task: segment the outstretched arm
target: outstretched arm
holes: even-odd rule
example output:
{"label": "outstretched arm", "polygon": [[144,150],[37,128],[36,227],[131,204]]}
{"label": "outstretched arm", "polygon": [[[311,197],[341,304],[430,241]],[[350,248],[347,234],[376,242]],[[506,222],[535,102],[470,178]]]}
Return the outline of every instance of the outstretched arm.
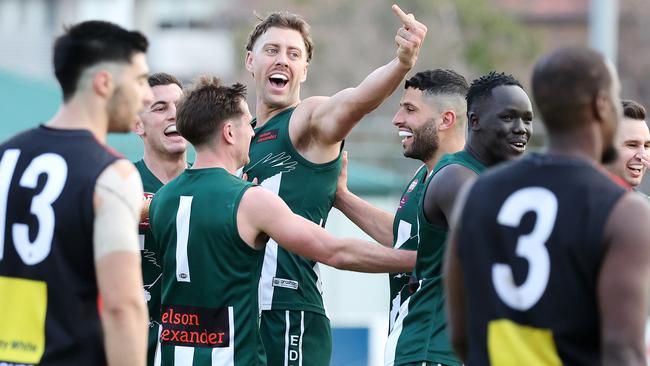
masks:
{"label": "outstretched arm", "polygon": [[645,198],[631,191],[620,199],[612,211],[605,227],[605,244],[607,248],[598,281],[598,295],[601,323],[602,365],[646,365],[644,339],[648,305],[648,290],[650,286],[650,225],[650,208]]}
{"label": "outstretched arm", "polygon": [[398,29],[395,39],[397,46],[397,57],[385,65],[375,70],[369,75],[356,87],[343,90],[330,97],[316,97],[307,99],[304,103],[306,107],[313,108],[306,130],[316,132],[312,134],[318,137],[319,143],[323,145],[333,145],[343,140],[361,118],[378,107],[385,99],[389,97],[400,84],[407,73],[416,63],[421,46],[427,31],[426,26],[417,21],[412,14],[405,14],[396,4],[391,8],[403,26]]}
{"label": "outstretched arm", "polygon": [[334,207],[338,209],[349,219],[366,233],[379,243],[387,247],[392,247],[394,239],[392,229],[394,215],[372,205],[349,191],[347,187],[347,168],[348,160],[346,151],[344,151],[342,157],[342,164],[341,171],[338,178],[336,195],[335,196]]}
{"label": "outstretched arm", "polygon": [[[415,264],[416,256],[416,251],[395,250],[361,240],[346,238],[336,238],[319,226],[293,213],[283,201],[276,195],[260,187],[252,187],[245,192],[241,200],[237,215],[238,226],[240,234],[243,240],[250,244],[254,242],[259,245],[260,234],[268,235],[284,248],[304,257],[341,269],[363,272],[394,272],[411,271]],[[267,214],[260,215],[260,211]]]}

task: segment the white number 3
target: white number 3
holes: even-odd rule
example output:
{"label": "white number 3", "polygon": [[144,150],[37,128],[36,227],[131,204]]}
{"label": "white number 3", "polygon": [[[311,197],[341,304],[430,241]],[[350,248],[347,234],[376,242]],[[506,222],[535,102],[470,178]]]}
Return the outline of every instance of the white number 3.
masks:
{"label": "white number 3", "polygon": [[[51,153],[45,153],[32,160],[25,170],[19,182],[20,186],[32,189],[36,188],[41,174],[46,174],[46,181],[42,191],[33,197],[30,207],[30,211],[37,219],[38,230],[34,242],[29,239],[29,225],[22,223],[14,223],[12,227],[12,237],[17,253],[25,264],[34,265],[44,260],[50,254],[55,224],[55,215],[52,205],[60,195],[67,179],[67,164],[61,156]],[[11,182],[20,152],[19,150],[11,149],[4,153],[0,162],[0,261],[3,257],[7,206]]]}
{"label": "white number 3", "polygon": [[521,311],[528,310],[538,302],[547,287],[550,273],[550,258],[545,244],[551,234],[555,224],[558,206],[557,199],[553,193],[546,188],[536,187],[529,187],[517,191],[508,197],[498,213],[497,222],[502,225],[510,227],[518,227],[524,214],[531,211],[535,212],[536,218],[535,224],[531,233],[519,237],[516,246],[516,254],[526,259],[530,266],[525,280],[519,287],[515,283],[511,267],[507,264],[501,263],[494,264],[492,268],[492,280],[497,294],[505,304],[514,309]]}

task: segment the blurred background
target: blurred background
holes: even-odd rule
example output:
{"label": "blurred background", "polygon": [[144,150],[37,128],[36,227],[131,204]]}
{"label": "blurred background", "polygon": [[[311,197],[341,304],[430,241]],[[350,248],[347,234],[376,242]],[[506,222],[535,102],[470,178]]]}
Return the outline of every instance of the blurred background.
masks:
{"label": "blurred background", "polygon": [[[149,62],[152,72],[164,71],[176,75],[187,83],[201,74],[213,74],[229,82],[243,82],[249,86],[249,103],[253,111],[255,102],[252,80],[243,65],[246,39],[257,18],[275,10],[286,10],[303,15],[311,25],[315,49],[307,82],[303,84],[302,97],[331,94],[358,83],[373,70],[395,56],[394,36],[399,24],[389,8],[392,2],[381,0],[188,0],[0,0],[0,140],[4,140],[16,132],[46,121],[54,114],[62,98],[51,69],[52,41],[66,25],[89,19],[104,19],[144,32],[150,41]],[[532,66],[538,56],[557,47],[571,45],[593,45],[609,56],[617,65],[622,82],[623,98],[635,99],[645,106],[650,106],[650,6],[648,0],[406,0],[395,2],[429,28],[415,71],[438,67],[453,68],[471,80],[490,70],[504,71],[514,75],[528,89]],[[332,365],[380,365],[383,358],[383,347],[387,332],[388,286],[387,275],[368,275],[325,269],[323,273],[326,305],[333,324],[334,350]],[[394,211],[404,185],[418,166],[418,162],[403,157],[397,130],[391,124],[401,93],[401,89],[360,123],[346,141],[345,147],[350,153],[350,189],[383,208]],[[110,136],[109,143],[132,160],[140,159],[143,145],[136,135]],[[338,236],[366,237],[334,209],[326,228]],[[543,144],[544,132],[541,124],[536,122],[532,146],[534,150]],[[648,181],[641,188],[648,193]]]}

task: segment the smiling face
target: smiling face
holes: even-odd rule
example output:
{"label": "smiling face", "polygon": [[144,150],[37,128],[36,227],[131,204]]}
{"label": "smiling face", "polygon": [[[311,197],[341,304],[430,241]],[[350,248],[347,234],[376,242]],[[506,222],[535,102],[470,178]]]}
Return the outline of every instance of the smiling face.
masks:
{"label": "smiling face", "polygon": [[252,51],[247,51],[246,62],[246,69],[252,73],[255,80],[256,90],[258,100],[272,108],[284,108],[298,103],[300,96],[300,85],[306,80],[308,64],[304,40],[300,32],[291,29],[271,27],[255,41]]}
{"label": "smiling face", "polygon": [[475,112],[479,124],[472,123],[473,132],[478,136],[483,148],[487,153],[492,163],[496,163],[521,156],[525,151],[527,143],[532,133],[532,124],[533,114],[531,102],[522,88],[514,85],[501,85],[491,90],[491,95],[480,102]]}
{"label": "smiling face", "polygon": [[615,139],[615,143],[618,150],[618,159],[611,166],[613,172],[622,178],[633,187],[638,187],[640,184],[646,171],[646,167],[641,160],[643,158],[648,160],[650,151],[650,134],[646,121],[624,118],[624,120],[619,124]]}
{"label": "smiling face", "polygon": [[436,121],[436,112],[432,106],[429,96],[425,96],[423,91],[415,88],[406,88],[401,99],[399,109],[393,119],[393,123],[398,129],[399,136],[403,138],[402,143],[404,156],[426,162],[434,155],[438,148],[438,139]]}
{"label": "smiling face", "polygon": [[142,137],[145,145],[149,150],[157,154],[168,155],[176,155],[184,153],[187,147],[187,142],[176,130],[176,105],[182,94],[181,88],[177,84],[156,85],[152,89],[154,97],[153,101],[150,105],[146,106],[144,111],[140,115],[140,119],[136,128],[136,132]]}

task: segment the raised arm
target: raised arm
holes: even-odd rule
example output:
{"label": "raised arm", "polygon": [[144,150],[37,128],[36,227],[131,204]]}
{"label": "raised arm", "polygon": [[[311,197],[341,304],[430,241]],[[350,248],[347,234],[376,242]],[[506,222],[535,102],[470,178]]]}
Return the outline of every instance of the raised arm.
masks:
{"label": "raised arm", "polygon": [[461,188],[452,213],[450,221],[450,230],[447,242],[447,248],[443,268],[443,277],[445,292],[445,301],[447,317],[447,323],[449,326],[449,335],[452,346],[457,355],[463,362],[467,360],[468,343],[467,330],[467,320],[465,296],[463,286],[464,278],[461,265],[458,256],[457,236],[461,229],[461,217],[468,193],[473,181],[470,181]]}
{"label": "raised arm", "polygon": [[650,288],[650,220],[650,208],[644,197],[630,191],[615,206],[605,227],[605,238],[606,252],[598,281],[598,298],[600,310],[601,326],[602,365],[646,365],[644,339],[648,307],[648,292]]}
{"label": "raised arm", "polygon": [[336,238],[319,226],[293,213],[283,201],[276,195],[261,187],[252,187],[245,192],[240,203],[237,215],[239,232],[243,240],[259,248],[265,242],[266,234],[272,238],[284,248],[304,257],[341,269],[363,272],[392,272],[411,271],[415,264],[416,256],[415,251],[395,250],[361,240],[346,238]]}
{"label": "raised arm", "polygon": [[104,170],[97,181],[94,194],[94,229],[93,238],[97,280],[99,291],[103,304],[102,322],[107,361],[109,365],[145,365],[148,318],[146,305],[142,290],[142,280],[138,236],[138,226],[142,201],[142,185],[139,174],[131,163],[125,160],[119,160]]}
{"label": "raised arm", "polygon": [[407,73],[416,63],[421,46],[428,28],[416,20],[412,14],[405,14],[397,5],[393,5],[392,10],[403,26],[398,29],[395,39],[397,46],[397,57],[392,60],[385,65],[375,70],[369,75],[356,87],[343,90],[330,97],[316,97],[306,99],[302,104],[313,111],[307,121],[306,130],[316,132],[312,134],[318,137],[319,143],[326,145],[333,145],[343,140],[361,118],[378,107],[385,99],[389,97],[400,84]]}
{"label": "raised arm", "polygon": [[392,229],[394,215],[372,205],[349,191],[347,187],[347,152],[344,151],[342,157],[342,167],[338,178],[334,206],[356,225],[378,242],[384,246],[391,247],[394,239]]}

